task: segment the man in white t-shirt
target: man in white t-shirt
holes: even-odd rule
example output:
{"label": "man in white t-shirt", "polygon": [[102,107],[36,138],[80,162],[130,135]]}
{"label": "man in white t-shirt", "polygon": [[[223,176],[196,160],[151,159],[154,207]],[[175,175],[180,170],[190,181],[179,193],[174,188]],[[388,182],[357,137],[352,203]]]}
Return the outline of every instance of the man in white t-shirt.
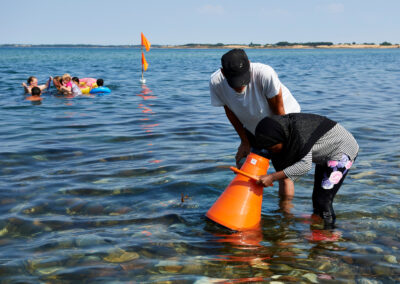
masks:
{"label": "man in white t-shirt", "polygon": [[[221,59],[222,67],[211,75],[210,84],[211,104],[214,106],[223,106],[225,110],[226,115],[241,139],[241,143],[235,157],[237,165],[239,166],[240,160],[248,155],[251,149],[256,153],[255,146],[254,132],[257,125],[264,117],[276,115],[282,115],[295,112],[300,112],[300,107],[298,103],[287,88],[282,84],[273,68],[267,65],[260,63],[250,63],[246,54],[243,49],[233,49],[223,55]],[[279,182],[279,193],[284,196],[294,196],[294,183],[288,178]]]}

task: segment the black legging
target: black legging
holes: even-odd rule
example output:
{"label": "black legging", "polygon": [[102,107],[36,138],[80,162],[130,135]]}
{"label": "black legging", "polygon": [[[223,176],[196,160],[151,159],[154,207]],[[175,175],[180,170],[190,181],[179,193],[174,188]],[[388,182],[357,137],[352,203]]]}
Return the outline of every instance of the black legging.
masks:
{"label": "black legging", "polygon": [[348,172],[345,168],[338,168],[337,170],[341,171],[342,173],[345,172],[339,182],[332,187],[334,188],[328,189],[323,189],[322,185],[324,177],[329,176],[333,171],[333,169],[325,164],[323,165],[317,164],[315,168],[314,187],[312,197],[313,203],[314,213],[324,218],[323,214],[327,214],[327,213],[332,215],[333,223],[336,218],[332,205],[334,197],[340,188]]}

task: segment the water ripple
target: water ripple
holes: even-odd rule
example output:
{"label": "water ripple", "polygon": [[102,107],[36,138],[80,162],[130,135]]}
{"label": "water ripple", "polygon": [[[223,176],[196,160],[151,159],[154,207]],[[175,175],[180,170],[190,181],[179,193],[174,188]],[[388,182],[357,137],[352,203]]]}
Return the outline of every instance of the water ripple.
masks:
{"label": "water ripple", "polygon": [[[360,146],[360,152],[356,162],[335,200],[338,228],[332,231],[322,230],[321,222],[312,218],[312,175],[307,176],[296,182],[296,196],[290,203],[279,200],[276,187],[264,189],[261,229],[255,232],[233,232],[211,222],[204,215],[233,178],[230,170],[240,141],[221,108],[211,108],[208,87],[209,76],[220,66],[220,57],[227,50],[176,50],[154,49],[145,55],[151,67],[146,73],[147,85],[140,85],[140,51],[133,49],[92,49],[2,48],[0,55],[0,121],[1,125],[0,172],[0,283],[85,282],[165,282],[208,283],[212,281],[233,282],[319,282],[330,281],[362,283],[377,281],[384,283],[400,283],[398,227],[400,216],[399,168],[400,150],[399,80],[400,50],[247,50],[252,62],[263,62],[271,65],[301,104],[303,111],[326,115],[338,121],[353,133]],[[34,74],[42,84],[48,77],[66,73],[82,77],[102,77],[113,92],[106,96],[67,98],[57,95],[54,90],[44,94],[40,106],[25,101],[21,83]]]}

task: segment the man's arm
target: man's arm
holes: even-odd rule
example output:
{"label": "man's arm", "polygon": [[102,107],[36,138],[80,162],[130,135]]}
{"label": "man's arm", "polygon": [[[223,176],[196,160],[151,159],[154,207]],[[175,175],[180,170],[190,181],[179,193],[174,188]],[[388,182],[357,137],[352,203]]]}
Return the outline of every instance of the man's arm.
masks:
{"label": "man's arm", "polygon": [[269,105],[272,111],[275,115],[285,115],[285,111],[283,102],[282,93],[282,88],[280,88],[279,93],[275,96],[269,99],[267,99]]}
{"label": "man's arm", "polygon": [[245,130],[241,122],[240,121],[232,111],[226,106],[224,106],[224,109],[227,117],[231,123],[238,134],[242,142],[249,144]]}
{"label": "man's arm", "polygon": [[237,165],[242,158],[247,156],[250,152],[250,144],[246,134],[246,132],[242,124],[233,112],[226,106],[224,106],[224,109],[227,117],[231,123],[241,140],[241,143],[238,149],[236,156],[235,157]]}

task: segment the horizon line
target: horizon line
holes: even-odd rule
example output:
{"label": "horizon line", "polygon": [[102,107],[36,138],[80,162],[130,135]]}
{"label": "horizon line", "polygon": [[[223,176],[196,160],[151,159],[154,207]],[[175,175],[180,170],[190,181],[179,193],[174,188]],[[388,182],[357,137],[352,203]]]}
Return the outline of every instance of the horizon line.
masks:
{"label": "horizon line", "polygon": [[[248,44],[242,43],[196,43],[174,44],[152,44],[153,47],[168,46],[172,47],[185,46],[248,46],[252,47],[263,46],[274,46],[297,45],[360,45],[400,45],[399,43],[393,43],[386,41],[380,43],[368,42],[359,43],[355,42],[337,43],[326,41],[318,41],[296,42],[280,41],[276,43],[271,43],[261,44],[252,42]],[[141,44],[98,44],[90,43],[92,44],[84,43],[43,43],[39,44],[31,43],[2,43],[0,46],[87,46],[110,47],[116,46],[133,47],[141,47]]]}

